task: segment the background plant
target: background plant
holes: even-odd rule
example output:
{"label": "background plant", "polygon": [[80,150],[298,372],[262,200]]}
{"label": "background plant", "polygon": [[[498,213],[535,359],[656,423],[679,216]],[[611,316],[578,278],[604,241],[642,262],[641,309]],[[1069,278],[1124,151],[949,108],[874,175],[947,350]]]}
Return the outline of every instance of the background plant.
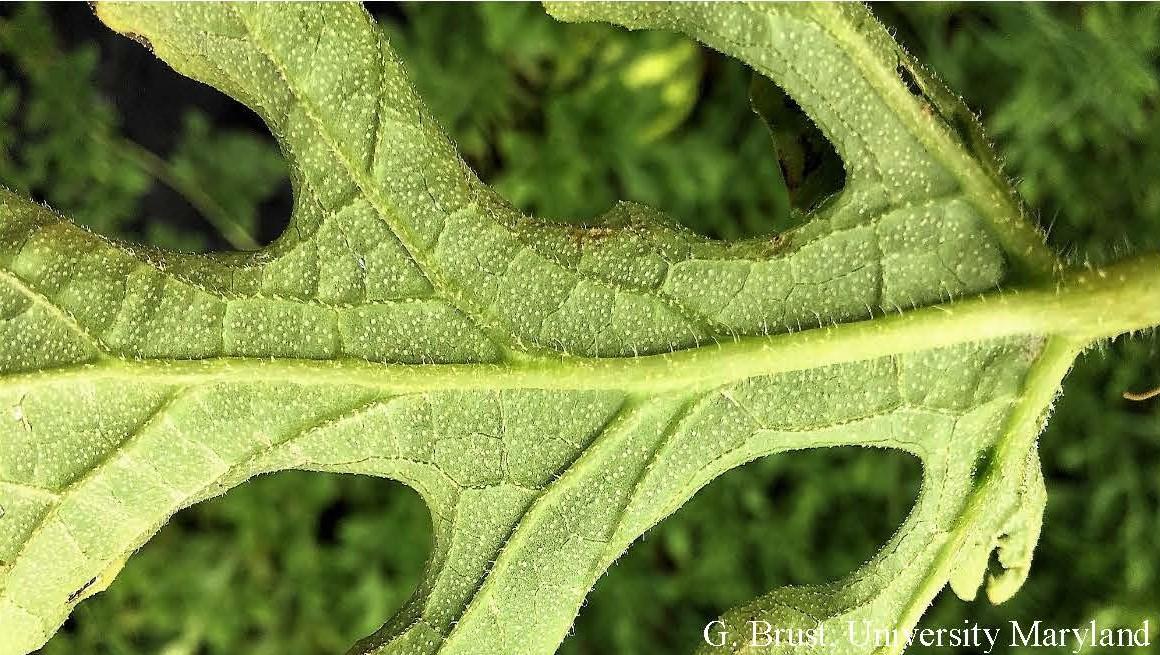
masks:
{"label": "background plant", "polygon": [[[760,221],[790,203],[766,129],[746,106],[748,77],[741,68],[674,36],[627,34],[605,26],[556,24],[537,8],[475,7],[479,20],[452,19],[447,8],[418,6],[380,10],[426,99],[479,171],[523,208],[559,217],[588,217],[620,196],[661,206],[700,230],[727,237],[776,229]],[[221,499],[186,512],[135,559],[108,593],[82,605],[74,624],[46,647],[47,652],[199,652],[230,652],[254,635],[270,653],[342,649],[407,595],[428,545],[419,537],[400,550],[380,547],[400,531],[420,535],[427,519],[416,498],[400,491],[384,515],[380,481],[284,474],[250,483]],[[1147,175],[1160,147],[1152,135],[1157,97],[1156,9],[1124,6],[1036,7],[878,7],[906,44],[978,108],[1026,197],[1053,226],[1052,242],[1076,258],[1104,259],[1132,244],[1154,247],[1159,230],[1156,193]],[[758,461],[717,481],[629,553],[597,587],[565,652],[683,652],[690,640],[672,626],[697,626],[726,606],[777,584],[823,580],[866,558],[897,523],[913,496],[918,470],[909,461],[882,454],[812,453]],[[262,241],[261,218],[230,229],[195,211],[198,179],[229,180],[214,169],[263,171],[270,182],[245,184],[248,209],[222,215],[257,217],[260,203],[278,204],[281,171],[262,132],[236,107],[186,107],[173,112],[197,138],[128,141],[120,130],[157,120],[126,111],[122,72],[97,69],[93,51],[74,41],[40,56],[40,71],[20,37],[54,29],[38,10],[21,8],[5,22],[6,88],[5,183],[34,192],[77,218],[115,217],[96,229],[193,249],[225,245],[233,228]],[[1096,617],[1128,621],[1156,613],[1157,478],[1152,472],[1160,431],[1150,407],[1120,401],[1119,391],[1153,384],[1152,341],[1137,341],[1082,360],[1044,440],[1043,453],[1051,500],[1035,571],[1021,595],[999,609],[963,605],[946,594],[925,622],[951,624],[969,614],[982,620],[1047,616],[1066,624]],[[187,153],[192,144],[233,135],[252,146],[217,164]],[[846,508],[885,510],[877,525],[838,524]],[[70,116],[55,110],[74,97],[101,109]],[[113,163],[136,146],[150,149],[134,167]],[[767,176],[766,186],[733,182],[755,170]],[[468,30],[462,38],[447,39],[448,20]],[[58,9],[58,26],[87,21]],[[823,472],[841,484],[810,484]],[[94,22],[90,37],[112,46]],[[298,513],[299,521],[276,520],[287,512]]]}

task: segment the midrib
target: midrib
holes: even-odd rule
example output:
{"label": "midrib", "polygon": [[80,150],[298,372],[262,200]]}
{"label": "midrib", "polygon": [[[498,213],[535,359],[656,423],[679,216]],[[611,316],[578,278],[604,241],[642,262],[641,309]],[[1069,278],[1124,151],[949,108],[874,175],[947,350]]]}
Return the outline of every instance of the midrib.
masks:
{"label": "midrib", "polygon": [[124,382],[193,385],[242,382],[361,386],[392,394],[445,390],[498,389],[617,389],[632,393],[706,390],[743,379],[1007,337],[1063,336],[1075,341],[1088,342],[1160,324],[1160,256],[1144,256],[1104,269],[1075,271],[1048,288],[1001,291],[886,316],[791,333],[749,337],[662,354],[620,358],[526,355],[505,363],[449,364],[405,364],[344,360],[213,358],[201,360],[137,360],[113,358],[63,368],[0,376],[0,391],[73,382],[116,380]]}

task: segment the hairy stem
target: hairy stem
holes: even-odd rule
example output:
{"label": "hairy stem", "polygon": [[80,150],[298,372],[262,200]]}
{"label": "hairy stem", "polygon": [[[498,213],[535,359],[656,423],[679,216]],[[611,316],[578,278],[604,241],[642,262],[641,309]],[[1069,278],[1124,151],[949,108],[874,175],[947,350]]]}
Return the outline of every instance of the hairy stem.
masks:
{"label": "hairy stem", "polygon": [[746,337],[665,354],[624,358],[599,358],[530,356],[505,364],[382,364],[358,360],[272,360],[235,358],[156,362],[110,358],[68,368],[4,376],[0,388],[58,382],[65,378],[154,380],[160,382],[190,384],[210,382],[221,377],[297,381],[316,384],[354,384],[393,393],[407,393],[438,389],[517,388],[568,389],[617,388],[632,392],[662,393],[670,390],[707,390],[735,380],[1018,335],[1058,336],[1082,344],[1160,325],[1160,256],[1149,254],[1108,267],[1073,270],[1049,286],[1004,290],[878,318],[817,328],[801,332]]}

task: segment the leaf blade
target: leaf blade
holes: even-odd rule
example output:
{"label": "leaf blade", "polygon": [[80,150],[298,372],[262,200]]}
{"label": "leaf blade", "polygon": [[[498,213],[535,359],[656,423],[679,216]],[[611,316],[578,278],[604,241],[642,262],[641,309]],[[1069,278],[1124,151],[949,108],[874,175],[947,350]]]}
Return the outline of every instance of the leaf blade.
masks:
{"label": "leaf blade", "polygon": [[[603,12],[625,24],[685,28],[773,73],[828,132],[851,169],[849,187],[804,227],[774,240],[715,243],[674,227],[656,211],[626,203],[609,212],[603,226],[577,230],[521,216],[473,177],[426,111],[366,13],[350,5],[109,4],[97,8],[108,25],[144,40],[175,68],[227,91],[261,112],[290,159],[297,198],[291,228],[274,246],[255,254],[191,257],[106,242],[6,193],[0,220],[0,288],[22,309],[40,300],[34,326],[6,317],[1,328],[53,345],[57,334],[92,335],[92,344],[58,361],[13,342],[0,351],[0,404],[19,409],[19,418],[0,424],[0,506],[18,507],[0,534],[0,624],[16,627],[0,641],[0,652],[25,653],[46,640],[76,602],[177,510],[264,472],[292,468],[388,476],[416,488],[431,509],[436,542],[425,578],[412,600],[360,652],[550,652],[560,643],[590,586],[627,546],[718,474],[758,457],[809,447],[856,445],[898,448],[922,458],[927,483],[912,514],[877,558],[839,583],[778,591],[730,613],[731,620],[759,615],[800,622],[870,617],[906,627],[948,580],[965,596],[981,581],[978,565],[997,544],[1007,573],[987,589],[1001,599],[1025,576],[1040,511],[1033,440],[1063,375],[1082,342],[1157,323],[1155,294],[1153,259],[1055,281],[1055,261],[992,175],[961,148],[894,74],[897,49],[863,9],[846,7],[586,6],[559,12]],[[818,57],[803,58],[778,30],[804,37]],[[70,439],[93,453],[81,459],[53,445]],[[974,464],[994,450],[994,466],[976,480]],[[1014,281],[1039,283],[1012,294],[991,291]],[[828,72],[840,83],[810,86]],[[53,406],[74,408],[53,423]],[[821,67],[803,74],[784,62]]]}

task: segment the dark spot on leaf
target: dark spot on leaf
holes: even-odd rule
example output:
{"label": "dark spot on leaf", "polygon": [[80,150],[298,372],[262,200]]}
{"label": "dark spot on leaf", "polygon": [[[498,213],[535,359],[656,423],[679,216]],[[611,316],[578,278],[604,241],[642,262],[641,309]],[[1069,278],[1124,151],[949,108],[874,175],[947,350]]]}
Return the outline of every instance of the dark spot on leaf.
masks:
{"label": "dark spot on leaf", "polygon": [[979,486],[994,462],[995,450],[993,446],[987,448],[980,452],[972,468],[972,482],[975,487]]}
{"label": "dark spot on leaf", "polygon": [[70,594],[67,600],[68,603],[72,603],[78,600],[84,592],[97,582],[97,578],[93,577],[80,588]]}
{"label": "dark spot on leaf", "polygon": [[946,122],[951,126],[961,143],[969,147],[975,146],[973,135],[975,131],[972,125],[972,119],[965,111],[953,113]]}
{"label": "dark spot on leaf", "polygon": [[917,80],[911,71],[903,63],[899,63],[896,67],[896,73],[912,94],[919,97],[924,97],[925,95]]}
{"label": "dark spot on leaf", "polygon": [[780,233],[770,235],[767,240],[769,250],[772,252],[776,252],[781,250],[788,246],[789,242],[789,236]]}

